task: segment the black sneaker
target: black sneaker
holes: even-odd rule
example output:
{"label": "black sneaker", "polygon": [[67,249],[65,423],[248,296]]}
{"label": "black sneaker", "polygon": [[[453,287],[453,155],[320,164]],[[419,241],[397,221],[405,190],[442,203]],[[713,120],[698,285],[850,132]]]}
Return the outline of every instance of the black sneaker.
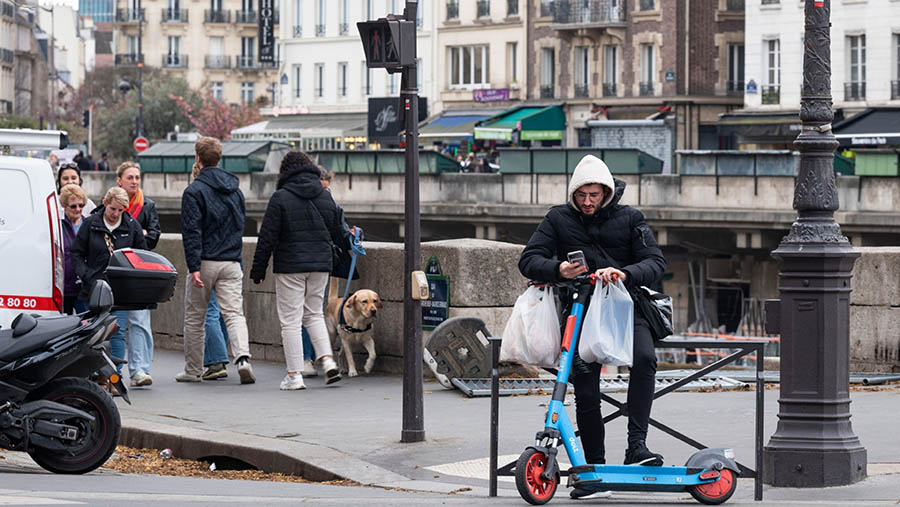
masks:
{"label": "black sneaker", "polygon": [[629,465],[662,466],[663,464],[663,456],[650,451],[643,442],[640,442],[631,446],[626,450],[624,464]]}
{"label": "black sneaker", "polygon": [[225,363],[217,363],[209,366],[203,373],[201,377],[202,379],[207,381],[227,378],[227,373]]}
{"label": "black sneaker", "polygon": [[612,491],[593,491],[577,487],[575,487],[570,493],[570,498],[578,500],[583,500],[604,498],[608,498],[612,496]]}

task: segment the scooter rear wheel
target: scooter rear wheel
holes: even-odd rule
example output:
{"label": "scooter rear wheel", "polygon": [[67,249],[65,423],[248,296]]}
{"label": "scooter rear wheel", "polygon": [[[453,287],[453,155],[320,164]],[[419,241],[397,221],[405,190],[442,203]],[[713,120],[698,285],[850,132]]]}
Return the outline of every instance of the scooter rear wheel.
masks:
{"label": "scooter rear wheel", "polygon": [[549,465],[547,456],[542,452],[529,448],[520,455],[515,467],[515,476],[517,489],[524,500],[533,505],[543,505],[550,501],[555,494],[559,481],[559,473],[555,474],[552,480],[548,481],[542,478],[541,475]]}
{"label": "scooter rear wheel", "polygon": [[691,486],[689,490],[690,494],[699,502],[708,505],[716,505],[724,503],[732,496],[736,489],[737,483],[733,471],[726,468],[721,470],[719,478],[715,481],[707,483]]}

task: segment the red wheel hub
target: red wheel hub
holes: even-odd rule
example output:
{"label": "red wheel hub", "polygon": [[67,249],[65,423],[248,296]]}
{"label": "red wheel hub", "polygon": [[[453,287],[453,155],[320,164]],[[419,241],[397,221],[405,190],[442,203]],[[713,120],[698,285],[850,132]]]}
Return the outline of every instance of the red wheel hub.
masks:
{"label": "red wheel hub", "polygon": [[528,487],[534,497],[541,500],[549,498],[554,492],[555,479],[548,481],[542,478],[541,475],[546,469],[546,458],[542,453],[536,452],[530,456],[526,466],[525,476]]}
{"label": "red wheel hub", "polygon": [[734,479],[733,471],[729,469],[723,469],[720,474],[719,478],[715,481],[695,486],[696,491],[709,498],[719,498],[728,494],[732,486]]}

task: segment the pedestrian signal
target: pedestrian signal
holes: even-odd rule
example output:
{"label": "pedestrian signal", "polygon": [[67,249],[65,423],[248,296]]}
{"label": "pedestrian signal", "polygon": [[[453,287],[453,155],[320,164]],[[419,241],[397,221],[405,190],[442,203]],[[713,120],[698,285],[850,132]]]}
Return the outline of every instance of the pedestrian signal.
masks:
{"label": "pedestrian signal", "polygon": [[398,70],[405,66],[414,64],[416,59],[415,23],[411,21],[382,18],[377,20],[361,22],[357,24],[369,68],[384,68]]}

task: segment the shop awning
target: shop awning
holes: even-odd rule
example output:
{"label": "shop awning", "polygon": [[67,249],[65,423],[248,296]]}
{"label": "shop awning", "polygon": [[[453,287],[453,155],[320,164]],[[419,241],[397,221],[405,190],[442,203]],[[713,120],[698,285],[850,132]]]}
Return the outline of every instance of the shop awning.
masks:
{"label": "shop awning", "polygon": [[498,114],[500,110],[457,111],[449,110],[441,113],[435,117],[425,121],[419,126],[419,137],[428,139],[457,138],[470,138],[473,136],[475,125],[479,122]]}
{"label": "shop awning", "polygon": [[895,146],[900,145],[900,108],[871,108],[857,114],[850,118],[834,125],[833,131],[835,136],[842,146],[858,146],[863,147],[886,146]]}
{"label": "shop awning", "polygon": [[475,139],[490,140],[513,141],[513,132],[519,132],[519,140],[562,140],[566,124],[565,115],[560,106],[533,107],[524,106],[511,109],[499,115],[487,119],[475,128]]}
{"label": "shop awning", "polygon": [[801,131],[801,123],[798,112],[767,114],[744,112],[734,112],[721,115],[716,125],[720,136],[728,136],[733,134],[748,140],[760,140],[784,142],[788,143],[793,141]]}
{"label": "shop awning", "polygon": [[253,140],[326,137],[365,136],[367,128],[367,113],[330,113],[312,114],[288,115],[273,117],[257,123],[236,129],[231,132],[232,139],[241,140]]}

